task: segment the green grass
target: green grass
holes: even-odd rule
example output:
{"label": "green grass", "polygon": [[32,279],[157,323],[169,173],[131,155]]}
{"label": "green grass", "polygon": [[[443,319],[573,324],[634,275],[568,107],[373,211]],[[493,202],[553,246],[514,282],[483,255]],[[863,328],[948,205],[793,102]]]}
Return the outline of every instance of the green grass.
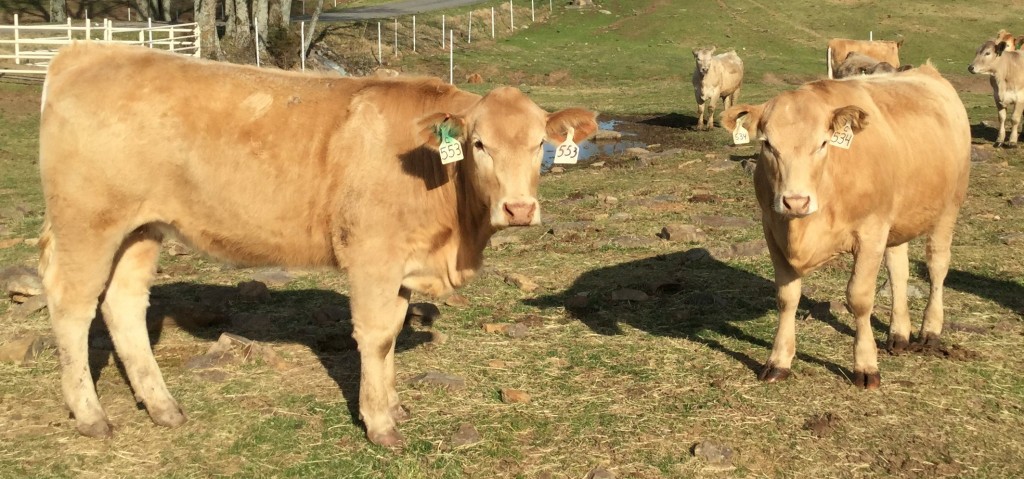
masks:
{"label": "green grass", "polygon": [[[722,254],[733,244],[761,237],[759,225],[734,230],[708,228],[706,242],[618,246],[612,239],[631,235],[650,238],[668,223],[690,223],[703,214],[757,218],[750,177],[740,168],[713,173],[707,167],[725,158],[749,156],[753,150],[728,148],[728,134],[671,127],[660,132],[667,146],[684,148],[646,168],[581,166],[541,179],[541,205],[554,236],[545,227],[511,231],[520,241],[488,250],[485,270],[461,292],[472,304],[462,308],[438,304],[443,316],[433,327],[448,339],[432,344],[424,327],[403,332],[398,357],[399,391],[414,417],[400,427],[409,444],[400,452],[368,445],[349,408],[355,389],[355,350],[324,348],[324,340],[345,331],[316,323],[312,313],[325,306],[348,307],[345,275],[299,271],[265,303],[238,298],[232,287],[254,274],[194,256],[163,256],[153,301],[167,308],[222,296],[229,322],[212,328],[164,328],[154,349],[170,388],[191,419],[174,431],[153,426],[110,360],[102,370],[97,389],[117,431],[112,441],[79,438],[62,403],[54,351],[28,368],[0,363],[0,477],[369,477],[402,478],[583,477],[596,466],[630,478],[700,477],[1020,477],[1024,417],[1024,324],[1024,244],[1003,244],[1001,237],[1022,231],[1024,212],[1005,201],[1023,191],[1024,153],[1004,149],[973,165],[971,188],[957,227],[952,268],[946,289],[947,325],[943,340],[977,354],[961,361],[920,355],[881,356],[882,389],[868,393],[850,387],[852,319],[847,315],[798,321],[798,354],[791,381],[761,385],[754,370],[768,356],[777,321],[771,265],[766,256],[732,257]],[[517,2],[517,33],[479,39],[456,52],[456,79],[478,71],[488,83],[463,86],[481,93],[498,84],[516,83],[548,110],[577,105],[640,119],[693,117],[691,47],[713,44],[738,50],[748,66],[743,101],[758,102],[824,74],[824,41],[830,37],[906,37],[902,58],[916,65],[929,57],[959,88],[975,129],[975,143],[989,143],[995,133],[978,122],[995,118],[986,79],[965,74],[977,44],[1000,29],[1022,24],[1024,6],[956,1],[692,2],[607,0],[599,10],[557,10],[531,25]],[[0,239],[36,237],[43,213],[36,161],[39,87],[0,83],[0,228]],[[286,366],[280,371],[263,361],[226,365],[219,376],[183,368],[188,359],[203,353],[223,330],[258,339],[274,349]],[[841,257],[806,279],[800,318],[813,302],[843,300],[850,261]],[[447,76],[447,55],[424,41],[420,53],[388,58],[388,68]],[[690,453],[692,445],[707,440],[734,448],[736,469],[716,472]],[[332,42],[362,46],[345,51],[347,58],[367,58],[372,37],[355,24],[336,31]],[[24,319],[0,321],[0,344],[26,332],[47,332],[45,312]],[[410,385],[403,380],[432,369],[464,377],[464,390]],[[640,303],[613,301],[610,293],[622,288],[645,289],[668,280],[680,288]],[[485,333],[480,324],[520,321],[532,324],[525,339]],[[36,248],[22,245],[0,250],[0,265],[34,264]],[[451,436],[463,422],[476,426],[484,441],[452,449]],[[803,428],[806,420],[827,412],[841,419],[820,438]],[[503,282],[506,272],[518,272],[536,280],[543,289],[529,294]],[[922,241],[911,243],[912,283],[925,287]],[[889,301],[878,298],[875,339],[885,341]],[[524,389],[533,397],[528,404],[502,404],[501,388]],[[600,230],[561,232],[559,223],[591,220]],[[696,190],[709,190],[722,199],[714,204],[686,202]],[[424,36],[439,26],[440,12],[418,18]],[[566,309],[566,298],[589,293],[588,308]],[[913,324],[918,325],[925,300],[911,301]],[[628,222],[597,218],[615,213],[630,214]],[[454,12],[488,11],[491,3]],[[615,205],[602,202],[599,194],[619,198]],[[649,203],[662,194],[678,201]],[[694,259],[697,247],[713,255]],[[0,300],[0,316],[11,307]]]}

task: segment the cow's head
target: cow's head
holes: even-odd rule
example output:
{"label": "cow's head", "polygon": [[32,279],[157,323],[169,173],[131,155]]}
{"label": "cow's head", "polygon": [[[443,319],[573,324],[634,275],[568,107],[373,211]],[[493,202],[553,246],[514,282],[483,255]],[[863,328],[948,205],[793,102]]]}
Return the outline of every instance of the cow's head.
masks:
{"label": "cow's head", "polygon": [[758,174],[765,175],[772,192],[772,210],[786,217],[802,217],[815,213],[819,208],[818,188],[830,157],[837,147],[829,145],[833,134],[849,124],[855,136],[867,126],[867,113],[859,107],[849,105],[840,107],[828,106],[810,92],[798,90],[784,93],[762,105],[741,105],[730,108],[723,114],[722,125],[731,131],[741,120],[752,138],[758,138],[762,144],[757,166]]}
{"label": "cow's head", "polygon": [[428,125],[426,146],[438,149],[441,137],[433,133],[442,129],[461,143],[465,158],[460,164],[460,175],[467,175],[474,189],[489,208],[491,225],[499,229],[511,226],[525,226],[541,224],[541,217],[537,194],[544,141],[558,144],[564,141],[570,128],[574,130],[574,141],[578,143],[597,131],[596,114],[584,109],[572,108],[549,114],[538,106],[517,88],[501,87],[490,92],[471,108],[458,114],[446,113],[432,115],[420,121],[420,125]]}
{"label": "cow's head", "polygon": [[693,49],[693,54],[696,63],[695,68],[703,75],[707,73],[710,67],[716,47],[712,46],[713,47]]}
{"label": "cow's head", "polygon": [[993,74],[995,70],[995,64],[1007,48],[1007,44],[1004,42],[987,41],[979,47],[974,59],[968,67],[968,72],[976,74]]}

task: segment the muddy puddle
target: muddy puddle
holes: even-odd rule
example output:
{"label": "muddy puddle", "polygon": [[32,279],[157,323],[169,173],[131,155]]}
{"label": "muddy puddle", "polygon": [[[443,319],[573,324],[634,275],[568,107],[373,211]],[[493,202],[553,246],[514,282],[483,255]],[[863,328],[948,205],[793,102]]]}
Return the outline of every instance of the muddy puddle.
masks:
{"label": "muddy puddle", "polygon": [[[630,130],[631,123],[623,120],[611,119],[597,122],[600,130],[615,131],[621,134],[621,138],[614,140],[585,140],[579,144],[580,150],[579,163],[597,162],[599,158],[613,156],[623,153],[626,149],[634,147],[644,147],[648,144],[640,138],[636,132]],[[555,152],[556,145],[544,143],[544,157],[542,161],[542,171],[546,171],[551,168]]]}

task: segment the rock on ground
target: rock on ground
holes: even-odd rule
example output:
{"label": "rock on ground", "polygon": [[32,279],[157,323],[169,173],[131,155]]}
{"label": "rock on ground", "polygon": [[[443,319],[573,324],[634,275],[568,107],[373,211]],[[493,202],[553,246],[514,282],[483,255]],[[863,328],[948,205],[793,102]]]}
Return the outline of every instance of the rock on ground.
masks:
{"label": "rock on ground", "polygon": [[408,379],[407,383],[415,385],[426,385],[443,387],[449,390],[465,389],[465,380],[461,377],[437,371],[429,371]]}
{"label": "rock on ground", "polygon": [[527,403],[531,400],[531,396],[526,391],[515,389],[506,388],[501,390],[501,397],[503,402],[508,404],[517,403]]}
{"label": "rock on ground", "polygon": [[481,435],[473,425],[466,423],[462,423],[459,428],[453,435],[451,439],[452,447],[456,448],[459,447],[471,445],[480,442],[482,439]]}

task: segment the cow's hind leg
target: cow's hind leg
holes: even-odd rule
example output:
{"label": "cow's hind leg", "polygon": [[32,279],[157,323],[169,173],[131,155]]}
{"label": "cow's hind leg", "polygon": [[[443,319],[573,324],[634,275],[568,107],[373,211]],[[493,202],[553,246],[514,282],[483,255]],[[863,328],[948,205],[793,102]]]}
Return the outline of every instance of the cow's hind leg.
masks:
{"label": "cow's hind leg", "polygon": [[128,236],[118,252],[102,306],[103,317],[137,398],[144,404],[153,422],[159,425],[171,427],[180,425],[186,421],[186,417],[168,391],[152,352],[146,325],[146,312],[149,302],[149,291],[156,269],[162,236],[156,228],[143,226]]}
{"label": "cow's hind leg", "polygon": [[880,385],[880,376],[877,360],[877,350],[870,320],[874,305],[876,279],[884,254],[887,231],[883,231],[880,238],[863,237],[854,255],[854,270],[847,287],[847,299],[855,318],[854,371],[853,385],[866,389],[877,389]]}
{"label": "cow's hind leg", "polygon": [[885,252],[886,267],[889,275],[889,284],[891,289],[892,305],[890,320],[890,328],[887,341],[887,348],[890,352],[897,353],[904,351],[908,347],[911,327],[909,316],[907,297],[907,284],[909,276],[908,243],[888,248]]}
{"label": "cow's hind leg", "polygon": [[401,272],[376,265],[349,266],[349,274],[352,285],[350,299],[353,317],[353,336],[357,343],[361,361],[361,372],[359,394],[359,411],[370,441],[379,445],[394,447],[402,445],[403,439],[396,426],[401,414],[397,412],[401,408],[395,388],[394,353],[395,342],[403,324],[408,307],[409,292],[401,287]]}
{"label": "cow's hind leg", "polygon": [[999,147],[1003,145],[1006,135],[1006,123],[1007,111],[1005,106],[997,101],[997,114],[998,118],[999,126],[997,137],[995,144],[996,147]]}
{"label": "cow's hind leg", "polygon": [[[43,249],[40,264],[40,272],[47,295],[48,307],[61,367],[61,387],[67,405],[76,420],[76,428],[81,434],[92,437],[109,437],[113,433],[109,421],[99,401],[91,373],[88,358],[88,338],[90,325],[95,318],[99,296],[103,293],[113,260],[121,239],[119,234],[115,237],[97,232],[93,234],[56,234],[47,223],[40,241]],[[61,231],[89,231],[89,225],[62,225]]]}
{"label": "cow's hind leg", "polygon": [[801,277],[789,263],[784,254],[776,244],[770,234],[766,229],[765,234],[774,268],[775,281],[777,288],[777,301],[779,312],[778,326],[771,354],[759,373],[759,379],[766,382],[774,382],[787,379],[790,375],[792,360],[795,356],[796,345],[795,334],[795,317],[801,294]]}
{"label": "cow's hind leg", "polygon": [[926,260],[929,273],[930,287],[930,293],[925,313],[919,340],[923,344],[929,346],[939,346],[944,320],[943,295],[944,281],[947,275],[951,254],[951,247],[953,231],[955,223],[955,214],[941,219],[929,237],[926,248]]}
{"label": "cow's hind leg", "polygon": [[1020,124],[1022,116],[1024,112],[1024,102],[1018,101],[1013,104],[1013,109],[1010,115],[1011,126],[1011,130],[1008,145],[1010,147],[1016,147],[1018,142]]}

